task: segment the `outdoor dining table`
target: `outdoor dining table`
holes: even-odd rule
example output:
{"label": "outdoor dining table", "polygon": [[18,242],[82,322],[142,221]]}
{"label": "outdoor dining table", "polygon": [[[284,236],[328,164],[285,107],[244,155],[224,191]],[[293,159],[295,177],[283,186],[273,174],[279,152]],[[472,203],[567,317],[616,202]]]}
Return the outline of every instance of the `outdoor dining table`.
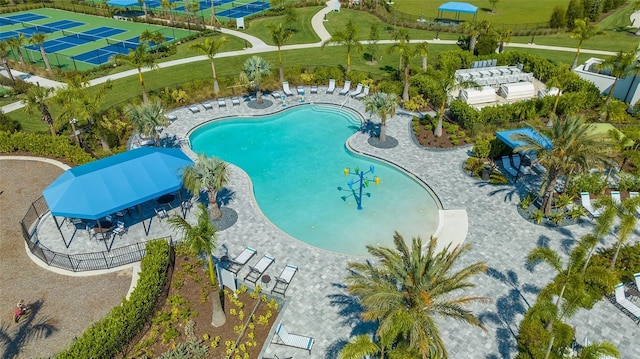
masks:
{"label": "outdoor dining table", "polygon": [[175,199],[175,195],[171,194],[166,194],[161,196],[156,200],[158,204],[163,205],[167,204],[172,208],[171,204],[174,200]]}

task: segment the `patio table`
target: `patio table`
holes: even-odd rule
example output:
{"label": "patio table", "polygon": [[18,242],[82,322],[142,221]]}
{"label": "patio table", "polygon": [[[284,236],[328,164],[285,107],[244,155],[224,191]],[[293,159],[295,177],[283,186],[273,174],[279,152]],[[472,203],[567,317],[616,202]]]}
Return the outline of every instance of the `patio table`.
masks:
{"label": "patio table", "polygon": [[175,198],[176,197],[172,194],[165,194],[158,198],[157,201],[158,204],[170,204]]}

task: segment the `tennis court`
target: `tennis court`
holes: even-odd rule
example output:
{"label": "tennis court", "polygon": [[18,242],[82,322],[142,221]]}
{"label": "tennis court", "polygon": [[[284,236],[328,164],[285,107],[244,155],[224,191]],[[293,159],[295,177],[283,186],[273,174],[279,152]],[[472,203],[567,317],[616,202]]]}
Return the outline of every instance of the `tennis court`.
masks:
{"label": "tennis court", "polygon": [[230,9],[218,12],[217,11],[217,16],[232,18],[239,18],[248,16],[269,9],[269,3],[261,1],[256,1],[246,4],[231,3],[238,6],[233,7]]}
{"label": "tennis court", "polygon": [[[202,10],[206,10],[211,8],[211,1],[209,0],[201,0],[199,4],[199,8],[202,12]],[[221,6],[225,4],[233,2],[235,0],[213,0],[214,6]],[[185,11],[185,6],[180,6],[175,8],[175,10],[180,11]]]}
{"label": "tennis court", "polygon": [[16,30],[3,32],[0,36],[0,40],[4,40],[13,37],[18,37],[20,33],[24,34],[26,37],[30,37],[37,33],[43,33],[47,34],[75,27],[84,25],[85,23],[73,21],[65,20],[58,21],[41,25],[35,25],[27,27],[26,23],[23,22],[22,25],[25,26],[23,29],[18,29]]}
{"label": "tennis court", "polygon": [[[88,38],[79,37],[78,33],[73,35],[69,35],[59,38],[45,41],[43,44],[45,51],[49,53],[59,52],[63,50],[88,43],[94,41]],[[30,50],[39,50],[39,46],[34,45],[24,47]]]}
{"label": "tennis court", "polygon": [[44,19],[48,16],[38,14],[30,13],[22,13],[20,14],[0,17],[0,26],[11,25],[19,24],[25,22],[29,22]]}

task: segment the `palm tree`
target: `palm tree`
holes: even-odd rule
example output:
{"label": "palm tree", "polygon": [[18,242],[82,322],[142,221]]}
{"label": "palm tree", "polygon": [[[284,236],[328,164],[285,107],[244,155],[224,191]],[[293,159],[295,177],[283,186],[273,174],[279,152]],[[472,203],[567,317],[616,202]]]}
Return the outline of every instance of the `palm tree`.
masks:
{"label": "palm tree", "polygon": [[160,45],[166,41],[166,37],[158,31],[145,30],[139,35],[139,40],[140,44],[144,44],[146,47],[150,47],[152,43],[156,46],[156,51]]}
{"label": "palm tree", "polygon": [[284,45],[293,37],[294,33],[291,29],[285,28],[283,23],[279,23],[278,25],[268,24],[267,27],[270,33],[271,37],[273,41],[277,47],[278,51],[279,72],[280,78],[280,82],[284,82],[284,78],[282,58],[281,47]]}
{"label": "palm tree", "polygon": [[[206,256],[208,265],[210,281],[211,285],[216,289],[216,281],[212,258],[212,254],[216,247],[216,236],[217,228],[210,222],[207,212],[206,207],[200,203],[196,215],[197,221],[197,225],[191,225],[184,219],[177,214],[168,219],[168,223],[183,234],[183,240],[190,249],[199,256]],[[212,326],[219,327],[225,324],[226,318],[219,296],[218,290],[214,290],[212,294],[212,303],[213,307],[212,320]]]}
{"label": "palm tree", "polygon": [[416,50],[421,57],[421,68],[423,72],[427,72],[428,62],[427,64],[428,59],[429,47],[428,42],[424,41],[423,42],[419,42],[416,47]]}
{"label": "palm tree", "polygon": [[192,195],[199,196],[201,189],[207,193],[209,202],[209,210],[211,219],[216,220],[222,217],[222,213],[218,207],[217,198],[217,194],[228,182],[228,171],[227,164],[223,161],[213,157],[208,157],[203,154],[199,154],[198,159],[194,164],[185,168],[183,174],[182,178],[184,186]]}
{"label": "palm tree", "polygon": [[630,116],[627,111],[629,105],[624,102],[616,99],[609,99],[608,102],[605,102],[602,107],[602,115],[604,115],[604,122],[620,123],[624,123]]}
{"label": "palm tree", "polygon": [[350,19],[345,26],[345,29],[341,31],[337,31],[327,40],[322,44],[321,48],[323,48],[327,45],[335,45],[345,46],[347,49],[347,63],[346,70],[347,74],[350,70],[351,64],[351,53],[353,49],[358,52],[362,51],[363,47],[358,38],[358,34],[357,29],[353,22]]}
{"label": "palm tree", "polygon": [[415,348],[410,348],[408,344],[393,340],[386,342],[373,340],[371,336],[364,334],[353,338],[342,348],[338,354],[338,359],[366,359],[371,358],[377,355],[382,359],[386,357],[391,358],[400,358],[409,359],[413,358],[417,359],[421,356]]}
{"label": "palm tree", "polygon": [[28,114],[31,114],[38,110],[41,114],[41,120],[48,125],[52,136],[56,136],[56,132],[54,128],[54,120],[48,108],[46,101],[51,93],[53,92],[53,89],[39,86],[31,86],[26,93],[19,96],[25,106],[25,109]]}
{"label": "palm tree", "polygon": [[2,61],[11,81],[15,86],[16,81],[12,73],[11,68],[9,64],[8,57],[10,47],[7,41],[1,40],[0,41],[0,58]]}
{"label": "palm tree", "polygon": [[211,1],[211,26],[213,26],[215,28],[218,23],[215,10],[214,1]]}
{"label": "palm tree", "polygon": [[272,64],[259,56],[252,56],[245,61],[242,68],[242,72],[240,74],[240,81],[253,87],[256,89],[256,99],[257,103],[263,104],[261,87],[262,79],[271,75]]}
{"label": "palm tree", "polygon": [[605,102],[609,102],[609,101],[614,93],[618,80],[626,77],[630,75],[636,75],[640,73],[640,69],[637,65],[636,51],[630,51],[626,52],[620,51],[613,56],[607,58],[601,63],[597,65],[598,69],[608,70],[615,79],[608,92],[607,97]]}
{"label": "palm tree", "polygon": [[594,342],[582,347],[576,359],[590,359],[613,358],[619,358],[620,356],[619,351],[614,344],[608,342],[602,341],[604,342]]}
{"label": "palm tree", "polygon": [[515,137],[525,144],[514,149],[515,152],[528,153],[535,153],[538,161],[548,170],[540,187],[540,194],[542,198],[542,210],[546,213],[550,213],[556,182],[561,175],[569,175],[576,169],[588,169],[598,164],[608,166],[613,163],[614,145],[607,133],[598,133],[592,130],[590,125],[584,122],[583,118],[579,116],[572,116],[563,121],[555,121],[548,136],[550,143],[522,135]]}
{"label": "palm tree", "polygon": [[386,123],[387,117],[391,117],[395,116],[397,104],[397,94],[390,94],[379,92],[377,92],[364,98],[365,110],[370,113],[378,115],[381,119],[380,142],[386,142]]}
{"label": "palm tree", "polygon": [[388,50],[388,53],[393,53],[395,52],[399,54],[399,61],[397,71],[398,75],[398,79],[400,78],[400,74],[402,70],[403,64],[403,59],[402,55],[405,50],[408,49],[408,45],[410,41],[410,37],[407,29],[400,28],[395,30],[392,35],[395,42]]}
{"label": "palm tree", "polygon": [[170,0],[161,0],[161,6],[163,10],[168,11],[170,16],[170,20],[172,24],[175,24],[174,14],[173,13],[173,9],[178,6],[178,2],[173,2]]}
{"label": "palm tree", "polygon": [[489,32],[491,25],[488,21],[484,20],[477,22],[479,21],[464,22],[461,26],[462,32],[470,36],[469,41],[469,52],[474,53],[478,38],[481,35]]}
{"label": "palm tree", "polygon": [[454,74],[456,69],[450,64],[444,61],[438,70],[433,69],[428,71],[427,73],[435,90],[435,96],[430,100],[433,102],[440,102],[439,107],[437,124],[434,130],[434,136],[438,137],[442,136],[443,119],[446,105],[449,98],[449,93],[457,87],[462,88],[479,87],[479,85],[473,81],[464,81],[457,83],[455,79]]}
{"label": "palm tree", "polygon": [[605,34],[597,26],[589,24],[587,18],[583,19],[575,19],[574,24],[574,28],[571,30],[570,37],[578,40],[578,44],[575,58],[572,65],[572,69],[578,66],[577,65],[581,49],[584,41],[589,39],[595,36]]}
{"label": "palm tree", "polygon": [[124,110],[125,115],[129,118],[133,127],[142,135],[149,137],[153,137],[155,143],[157,146],[159,139],[159,134],[156,128],[160,126],[167,126],[167,120],[163,113],[163,108],[159,98],[155,98],[137,105],[133,104],[127,105]]}
{"label": "palm tree", "polygon": [[[416,350],[423,359],[436,357],[444,359],[449,358],[436,321],[436,317],[458,320],[482,328],[482,324],[465,306],[471,303],[487,301],[484,297],[467,296],[457,297],[458,291],[476,286],[469,281],[470,277],[486,270],[486,265],[480,261],[460,269],[458,261],[462,255],[470,249],[470,245],[457,246],[453,248],[449,245],[437,252],[437,240],[433,237],[424,248],[420,238],[414,238],[410,249],[403,238],[397,232],[394,236],[395,249],[368,245],[367,249],[376,261],[352,262],[347,265],[351,273],[346,279],[348,292],[358,297],[363,309],[362,320],[378,323],[376,334],[382,343],[399,343]],[[385,357],[383,352],[380,357]]]}
{"label": "palm tree", "polygon": [[402,99],[404,103],[405,102],[409,101],[410,72],[410,64],[413,59],[419,53],[416,47],[407,46],[407,47],[401,54],[401,58],[404,65],[404,83]]}
{"label": "palm tree", "polygon": [[45,33],[39,32],[34,34],[33,34],[31,38],[29,39],[29,43],[34,45],[38,45],[41,55],[42,58],[46,67],[47,71],[51,71],[51,67],[46,53],[43,44],[46,40],[47,37]]}
{"label": "palm tree", "polygon": [[610,263],[610,269],[614,268],[621,248],[627,242],[634,230],[638,221],[636,209],[640,206],[640,197],[623,199],[619,202],[614,201],[611,197],[603,197],[595,203],[596,207],[604,207],[600,216],[596,221],[596,230],[601,233],[604,232],[610,232],[614,227],[614,225],[617,221],[617,226],[615,232],[617,240],[616,251]]}
{"label": "palm tree", "polygon": [[141,5],[143,9],[145,19],[149,18],[148,17],[148,12],[146,4],[146,0],[138,0],[138,3],[141,4]]}
{"label": "palm tree", "polygon": [[157,68],[156,60],[156,56],[147,52],[145,44],[140,44],[135,50],[131,51],[127,54],[117,54],[112,57],[112,61],[117,65],[128,65],[137,69],[139,77],[139,81],[141,88],[144,103],[148,101],[148,96],[146,92],[142,71],[143,66],[152,69]]}
{"label": "palm tree", "polygon": [[205,38],[203,42],[194,43],[189,47],[205,55],[209,58],[211,64],[213,80],[213,87],[214,95],[217,97],[220,91],[219,85],[218,81],[214,62],[214,58],[220,51],[221,47],[229,41],[226,36],[221,36],[217,37],[209,37]]}
{"label": "palm tree", "polygon": [[513,32],[511,29],[502,28],[504,29],[496,30],[495,33],[496,33],[499,45],[498,50],[499,53],[502,53],[504,49],[504,44],[510,42],[512,38]]}
{"label": "palm tree", "polygon": [[22,51],[21,50],[22,45],[25,43],[26,39],[23,33],[19,33],[17,37],[11,37],[7,40],[6,40],[11,48],[17,52],[19,60],[20,63],[25,63]]}
{"label": "palm tree", "polygon": [[552,112],[557,115],[557,108],[561,94],[568,89],[572,82],[575,76],[571,71],[567,64],[562,64],[558,66],[556,74],[550,78],[546,85],[549,87],[554,87],[558,89],[558,93],[556,95]]}

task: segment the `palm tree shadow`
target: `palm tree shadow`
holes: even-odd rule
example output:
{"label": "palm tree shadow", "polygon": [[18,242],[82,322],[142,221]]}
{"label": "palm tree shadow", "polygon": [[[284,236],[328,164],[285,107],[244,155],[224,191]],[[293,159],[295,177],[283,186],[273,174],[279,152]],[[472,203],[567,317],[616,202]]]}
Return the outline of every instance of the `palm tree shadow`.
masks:
{"label": "palm tree shadow", "polygon": [[20,323],[15,323],[11,322],[7,323],[3,320],[0,324],[0,350],[2,358],[12,358],[18,356],[25,345],[34,340],[48,337],[58,329],[55,325],[55,320],[49,316],[38,315],[44,304],[44,300],[40,299],[32,303],[27,304],[28,310],[27,314],[21,318]]}
{"label": "palm tree shadow", "polygon": [[225,187],[218,191],[216,197],[216,202],[217,200],[219,206],[226,205],[227,205],[234,199],[235,193],[235,192]]}
{"label": "palm tree shadow", "polygon": [[375,123],[369,120],[366,120],[359,129],[359,133],[360,132],[364,134],[368,134],[371,137],[379,137],[380,133],[381,125],[380,123]]}

